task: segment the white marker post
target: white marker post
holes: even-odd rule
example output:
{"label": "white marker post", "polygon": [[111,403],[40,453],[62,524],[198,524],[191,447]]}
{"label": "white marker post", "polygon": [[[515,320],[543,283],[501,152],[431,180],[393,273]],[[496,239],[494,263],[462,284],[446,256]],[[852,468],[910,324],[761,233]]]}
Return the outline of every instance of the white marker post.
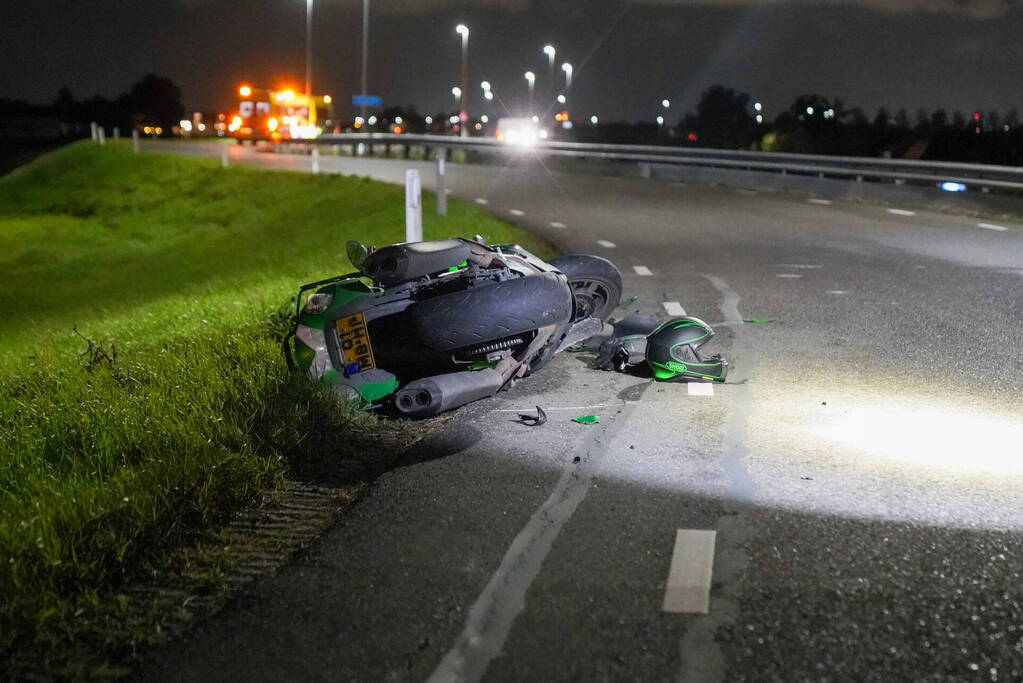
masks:
{"label": "white marker post", "polygon": [[414,169],[407,169],[406,174],[406,242],[417,242],[423,240],[421,196],[421,185],[419,173]]}
{"label": "white marker post", "polygon": [[97,128],[97,138],[98,142],[101,146],[105,145],[105,129],[101,126]]}
{"label": "white marker post", "polygon": [[229,161],[228,146],[225,144],[223,144],[221,150],[221,164],[222,168],[227,168],[229,165]]}
{"label": "white marker post", "polygon": [[438,216],[445,217],[447,214],[446,181],[446,163],[445,161],[446,151],[445,147],[438,150],[436,170],[436,183],[435,187],[436,199],[436,212]]}
{"label": "white marker post", "polygon": [[138,155],[140,148],[139,131],[136,129],[132,129],[132,142],[133,152]]}
{"label": "white marker post", "polygon": [[119,140],[120,136],[120,128],[116,126],[114,126],[112,132],[112,136],[114,140]]}
{"label": "white marker post", "polygon": [[320,174],[320,153],[318,147],[313,147],[311,154],[311,174]]}
{"label": "white marker post", "polygon": [[98,142],[98,124],[95,122],[91,122],[90,126],[91,136],[93,142]]}

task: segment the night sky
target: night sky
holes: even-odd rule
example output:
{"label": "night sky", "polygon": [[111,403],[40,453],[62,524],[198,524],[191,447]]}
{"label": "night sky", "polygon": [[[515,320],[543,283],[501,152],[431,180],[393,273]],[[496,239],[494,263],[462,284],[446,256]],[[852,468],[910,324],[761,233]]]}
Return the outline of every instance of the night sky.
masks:
{"label": "night sky", "polygon": [[[491,115],[525,106],[527,87],[523,72],[536,71],[538,102],[547,90],[547,63],[540,49],[547,41],[556,46],[558,64],[566,60],[576,65],[570,107],[575,117],[597,114],[602,120],[654,118],[664,97],[672,99],[671,121],[693,108],[703,88],[718,82],[750,93],[764,104],[768,116],[808,91],[839,98],[872,114],[877,107],[958,111],[1023,109],[1023,4],[1018,0],[656,0],[629,3],[606,0],[478,0],[470,3],[439,0],[371,0],[370,91],[393,105],[415,104],[424,113],[454,109],[450,88],[459,82],[460,41],[453,28],[459,21],[470,25],[471,112],[481,112],[480,81],[489,79],[499,100],[488,105]],[[68,84],[76,97],[119,94],[147,71],[168,76],[180,86],[188,109],[225,110],[231,107],[237,83],[303,87],[305,68],[305,0],[50,0],[35,2],[6,2],[0,27],[0,96],[49,103],[60,86]],[[358,90],[362,0],[314,0],[314,89],[346,102]]]}

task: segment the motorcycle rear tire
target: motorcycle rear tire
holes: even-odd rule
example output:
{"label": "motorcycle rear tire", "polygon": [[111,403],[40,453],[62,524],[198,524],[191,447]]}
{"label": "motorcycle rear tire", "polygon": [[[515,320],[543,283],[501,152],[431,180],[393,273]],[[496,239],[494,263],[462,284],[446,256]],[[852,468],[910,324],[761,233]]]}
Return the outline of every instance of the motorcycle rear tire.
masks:
{"label": "motorcycle rear tire", "polygon": [[573,311],[572,294],[563,277],[555,273],[545,273],[540,275],[532,275],[443,295],[417,302],[408,311],[414,337],[433,352],[447,353],[530,332],[549,325],[566,323]]}
{"label": "motorcycle rear tire", "polygon": [[567,276],[575,301],[573,322],[589,316],[606,321],[620,304],[623,288],[621,272],[609,260],[596,256],[584,254],[576,254],[557,258],[549,262]]}

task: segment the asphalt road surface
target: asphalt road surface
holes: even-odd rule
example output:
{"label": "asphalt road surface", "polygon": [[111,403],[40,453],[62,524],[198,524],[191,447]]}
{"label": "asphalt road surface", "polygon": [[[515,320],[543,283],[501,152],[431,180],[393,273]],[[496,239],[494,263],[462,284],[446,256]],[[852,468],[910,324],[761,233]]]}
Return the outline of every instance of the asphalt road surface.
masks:
{"label": "asphalt road surface", "polygon": [[[589,369],[590,356],[567,353],[505,394],[463,408],[301,557],[154,660],[141,677],[148,681],[272,680],[391,681],[1023,681],[1023,400],[1023,225],[851,203],[608,177],[550,173],[539,163],[523,161],[501,167],[448,166],[452,194],[547,236],[563,250],[604,254],[623,271],[629,310],[665,317],[682,309],[713,324],[718,335],[705,350],[723,353],[733,365],[727,382],[703,396],[686,386]],[[323,157],[323,169],[400,180],[411,163]],[[310,159],[231,148],[233,161],[307,170]],[[708,614],[666,612],[665,598],[699,598],[709,584]],[[524,427],[516,414],[540,404],[551,417],[543,428]],[[179,152],[218,154],[215,145],[161,146]],[[571,417],[598,414],[599,425],[576,424]],[[714,531],[713,546],[695,541],[709,537],[678,530]],[[430,188],[432,165],[420,164]]]}

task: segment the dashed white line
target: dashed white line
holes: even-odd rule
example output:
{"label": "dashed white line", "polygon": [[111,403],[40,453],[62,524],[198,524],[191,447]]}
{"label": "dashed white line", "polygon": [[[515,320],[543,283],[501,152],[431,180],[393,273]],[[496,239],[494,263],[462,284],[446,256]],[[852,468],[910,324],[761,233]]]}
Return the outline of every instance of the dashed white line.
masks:
{"label": "dashed white line", "polygon": [[828,294],[837,295],[844,295],[848,293],[848,291],[846,290],[826,290],[827,295]]}
{"label": "dashed white line", "polygon": [[713,384],[700,382],[687,382],[688,395],[693,396],[713,396],[714,394]]}
{"label": "dashed white line", "polygon": [[644,265],[632,266],[636,274],[642,276],[652,276],[653,274],[651,270],[647,266]]}
{"label": "dashed white line", "polygon": [[776,273],[776,277],[787,279],[797,279],[802,277],[802,274],[790,273]]}
{"label": "dashed white line", "polygon": [[776,264],[781,268],[804,269],[810,270],[811,269],[820,269],[824,267],[822,265],[810,264]]}
{"label": "dashed white line", "polygon": [[758,191],[743,188],[735,189],[735,193],[738,194],[748,196],[753,196],[758,194]]}
{"label": "dashed white line", "polygon": [[710,593],[713,565],[716,532],[711,530],[677,529],[676,538],[662,608],[664,612],[705,614],[709,612]]}
{"label": "dashed white line", "polygon": [[567,227],[568,226],[564,223],[556,221],[550,222],[550,227],[555,228],[562,229]]}
{"label": "dashed white line", "polygon": [[890,208],[886,210],[889,214],[901,216],[915,216],[917,212],[913,211],[900,209],[892,209]]}
{"label": "dashed white line", "polygon": [[489,204],[489,200],[488,200],[484,198],[479,198],[479,197],[474,199],[474,202],[480,205],[485,205]]}
{"label": "dashed white line", "polygon": [[1008,227],[995,224],[980,222],[982,223],[977,223],[977,227],[979,228],[996,231],[1007,231]]}
{"label": "dashed white line", "polygon": [[510,214],[515,216],[520,217],[525,215],[525,212],[521,210],[517,209],[513,209],[509,210]]}
{"label": "dashed white line", "polygon": [[668,315],[675,317],[681,317],[686,316],[686,312],[680,302],[676,301],[667,301],[661,303]]}
{"label": "dashed white line", "polygon": [[616,248],[616,244],[607,240],[598,240],[597,243],[601,246],[607,248]]}
{"label": "dashed white line", "polygon": [[833,203],[832,200],[820,198],[809,198],[807,201],[810,203],[818,205],[830,205]]}

